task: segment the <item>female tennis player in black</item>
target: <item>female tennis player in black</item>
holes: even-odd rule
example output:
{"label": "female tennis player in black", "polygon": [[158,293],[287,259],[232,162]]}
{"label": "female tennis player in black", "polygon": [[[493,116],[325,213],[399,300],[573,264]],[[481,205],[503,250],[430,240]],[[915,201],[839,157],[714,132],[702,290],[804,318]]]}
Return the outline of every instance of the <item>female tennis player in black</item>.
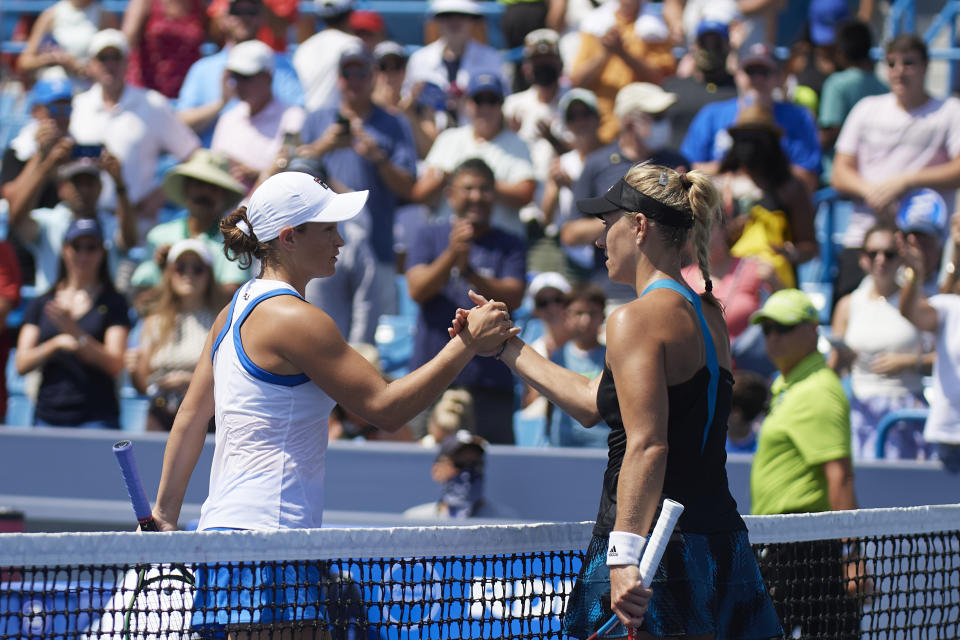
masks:
{"label": "female tennis player in black", "polygon": [[[720,302],[712,295],[707,257],[711,220],[718,213],[719,196],[709,177],[697,171],[683,175],[662,166],[638,164],[602,197],[577,202],[582,211],[603,218],[604,230],[596,245],[605,250],[610,280],[634,286],[640,297],[613,312],[606,323],[607,362],[601,375],[592,381],[545,360],[516,337],[507,341],[498,356],[527,382],[587,427],[603,419],[611,428],[608,459],[593,540],[565,614],[564,631],[573,637],[588,638],[610,615],[611,608],[621,621],[607,637],[625,637],[629,628],[639,629],[638,637],[713,637],[731,640],[779,637],[783,633],[759,572],[744,525],[727,485],[725,442],[732,387],[729,340]],[[664,496],[686,506],[650,590],[641,587],[637,560]],[[681,254],[692,231],[694,251],[708,289],[701,299],[692,292],[680,276]],[[459,315],[451,332],[457,332]]]}

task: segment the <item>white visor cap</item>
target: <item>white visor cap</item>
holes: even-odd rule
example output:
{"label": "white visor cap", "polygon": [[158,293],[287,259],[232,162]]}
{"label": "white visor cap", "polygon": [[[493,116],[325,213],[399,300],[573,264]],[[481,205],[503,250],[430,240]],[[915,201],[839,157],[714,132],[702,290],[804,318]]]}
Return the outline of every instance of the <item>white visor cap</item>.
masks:
{"label": "white visor cap", "polygon": [[[273,175],[256,188],[247,205],[247,218],[258,241],[267,242],[278,237],[281,230],[288,226],[295,227],[306,222],[338,222],[352,218],[364,207],[368,194],[366,190],[339,194],[330,189],[323,181],[306,173],[291,171]],[[242,220],[237,223],[237,227],[248,236],[250,230]]]}

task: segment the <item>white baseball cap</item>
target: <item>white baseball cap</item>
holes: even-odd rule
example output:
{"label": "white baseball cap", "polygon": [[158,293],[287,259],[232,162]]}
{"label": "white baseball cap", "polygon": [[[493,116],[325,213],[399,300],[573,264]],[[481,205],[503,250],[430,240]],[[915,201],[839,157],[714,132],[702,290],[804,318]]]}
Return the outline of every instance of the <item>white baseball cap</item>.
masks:
{"label": "white baseball cap", "polygon": [[252,76],[265,71],[272,72],[274,68],[274,51],[270,46],[258,40],[248,40],[232,46],[229,52],[226,65],[226,70],[245,76]]}
{"label": "white baseball cap", "polygon": [[432,0],[430,8],[433,15],[452,14],[457,14],[475,16],[481,16],[481,9],[479,5],[472,0]]}
{"label": "white baseball cap", "polygon": [[88,47],[88,56],[95,57],[103,50],[109,48],[117,48],[125,58],[129,52],[129,44],[128,40],[121,30],[111,28],[98,31],[90,40]]}
{"label": "white baseball cap", "polygon": [[353,10],[354,4],[354,0],[314,0],[315,9],[318,15],[322,18],[328,18],[338,16]]}
{"label": "white baseball cap", "polygon": [[289,226],[294,227],[307,222],[337,222],[353,218],[365,205],[368,194],[366,190],[339,194],[330,189],[324,182],[306,173],[290,171],[276,174],[264,181],[253,193],[247,206],[246,216],[250,224],[249,228],[242,219],[236,226],[248,236],[251,229],[259,242],[267,242],[276,238],[282,229]]}
{"label": "white baseball cap", "polygon": [[170,248],[167,255],[167,265],[173,264],[181,255],[187,252],[193,252],[208,266],[212,265],[213,259],[211,252],[205,242],[196,238],[187,238],[174,243]]}
{"label": "white baseball cap", "polygon": [[615,98],[614,113],[618,118],[622,118],[634,111],[642,111],[649,114],[656,114],[663,111],[676,102],[677,98],[676,94],[665,91],[657,85],[650,83],[638,82],[629,84],[619,90]]}

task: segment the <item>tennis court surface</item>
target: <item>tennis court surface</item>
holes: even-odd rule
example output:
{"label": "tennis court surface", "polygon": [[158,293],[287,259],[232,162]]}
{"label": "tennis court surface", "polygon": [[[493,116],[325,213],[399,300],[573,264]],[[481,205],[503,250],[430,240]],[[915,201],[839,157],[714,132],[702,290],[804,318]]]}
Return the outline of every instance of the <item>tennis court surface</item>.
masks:
{"label": "tennis court surface", "polygon": [[[260,631],[260,637],[291,637],[291,631],[305,632],[305,637],[390,639],[447,638],[562,638],[561,617],[590,537],[591,523],[375,529],[327,529],[266,532],[5,534],[0,538],[0,638],[206,638],[225,631]],[[960,638],[960,506],[931,506],[834,513],[746,518],[755,551],[780,607],[787,637],[822,638]]]}

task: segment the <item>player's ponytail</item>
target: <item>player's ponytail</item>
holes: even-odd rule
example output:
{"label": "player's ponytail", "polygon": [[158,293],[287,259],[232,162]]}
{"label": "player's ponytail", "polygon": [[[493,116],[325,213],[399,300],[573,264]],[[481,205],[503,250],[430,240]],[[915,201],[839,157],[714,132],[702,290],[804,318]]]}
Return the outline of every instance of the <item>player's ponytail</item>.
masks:
{"label": "player's ponytail", "polygon": [[224,253],[229,260],[236,260],[242,269],[248,269],[255,258],[262,260],[270,254],[270,248],[267,244],[259,242],[249,223],[246,213],[246,206],[240,206],[220,221],[220,229],[224,239]]}
{"label": "player's ponytail", "polygon": [[690,210],[694,213],[693,242],[697,261],[705,286],[705,292],[700,296],[706,301],[720,308],[720,303],[713,293],[713,287],[709,265],[709,247],[712,225],[719,211],[721,198],[718,191],[708,176],[700,171],[692,171],[681,175],[681,184],[686,190]]}

